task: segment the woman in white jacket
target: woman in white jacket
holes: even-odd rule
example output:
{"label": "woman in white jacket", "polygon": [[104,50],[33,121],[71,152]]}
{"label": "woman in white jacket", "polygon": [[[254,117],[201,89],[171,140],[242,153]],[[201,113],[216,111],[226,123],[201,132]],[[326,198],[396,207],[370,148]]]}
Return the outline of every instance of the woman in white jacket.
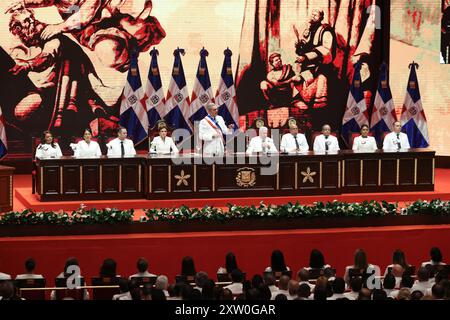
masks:
{"label": "woman in white jacket", "polygon": [[81,157],[99,157],[102,155],[101,150],[99,144],[95,141],[92,140],[92,131],[88,128],[84,130],[83,136],[83,140],[80,141],[76,144],[71,144],[71,146],[74,151],[74,156],[78,158]]}
{"label": "woman in white jacket", "polygon": [[369,126],[365,124],[364,123],[361,127],[361,135],[355,138],[353,142],[353,147],[351,148],[355,151],[373,152],[374,151],[378,149],[375,138],[371,136],[368,136],[369,130]]}
{"label": "woman in white jacket", "polygon": [[162,125],[159,129],[159,136],[156,136],[152,141],[149,149],[150,153],[165,154],[178,153],[179,151],[175,144],[173,139],[172,138],[167,136],[168,131],[166,127]]}
{"label": "woman in white jacket", "polygon": [[36,149],[35,157],[38,158],[58,158],[62,156],[62,153],[58,143],[54,142],[53,134],[49,131],[44,131],[42,136],[41,138],[41,142],[37,148]]}

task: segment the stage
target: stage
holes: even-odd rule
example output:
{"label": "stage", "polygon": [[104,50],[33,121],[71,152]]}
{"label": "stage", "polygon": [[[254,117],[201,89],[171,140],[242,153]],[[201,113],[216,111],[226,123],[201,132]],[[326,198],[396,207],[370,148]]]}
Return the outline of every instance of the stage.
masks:
{"label": "stage", "polygon": [[79,209],[81,202],[88,208],[100,208],[137,209],[137,219],[142,211],[138,209],[152,208],[177,207],[184,205],[191,207],[202,207],[206,205],[218,207],[226,207],[229,202],[238,205],[258,205],[262,200],[266,203],[275,205],[298,201],[303,204],[311,204],[318,201],[331,201],[335,200],[347,202],[361,202],[365,200],[371,200],[404,203],[414,202],[419,199],[424,200],[440,199],[445,200],[450,200],[450,169],[437,168],[435,171],[435,191],[409,192],[369,193],[354,193],[339,195],[299,196],[265,197],[227,198],[195,199],[155,200],[134,199],[126,200],[77,201],[53,202],[40,202],[36,196],[31,193],[31,175],[14,175],[14,210],[17,211],[25,209],[42,210],[65,210],[69,211]]}

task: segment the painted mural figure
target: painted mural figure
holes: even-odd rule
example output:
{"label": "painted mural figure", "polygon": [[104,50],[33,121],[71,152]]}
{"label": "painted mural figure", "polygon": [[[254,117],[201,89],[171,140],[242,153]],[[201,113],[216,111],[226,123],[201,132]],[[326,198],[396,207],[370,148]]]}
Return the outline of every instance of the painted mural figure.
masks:
{"label": "painted mural figure", "polygon": [[323,10],[313,10],[309,22],[309,28],[305,29],[301,37],[296,29],[294,29],[297,37],[297,41],[295,45],[297,57],[296,59],[297,67],[297,71],[300,81],[294,86],[298,93],[298,97],[302,101],[295,104],[301,109],[308,109],[309,106],[315,109],[326,107],[328,104],[328,79],[332,70],[331,66],[336,55],[336,37],[331,26],[327,24],[323,24],[324,14]]}
{"label": "painted mural figure", "polygon": [[[101,82],[92,63],[80,46],[62,33],[47,40],[42,40],[42,34],[47,25],[37,20],[32,10],[27,9],[15,10],[10,18],[9,27],[10,32],[19,38],[23,45],[15,48],[16,53],[15,64],[10,71],[13,75],[26,74],[33,72],[40,74],[39,85],[16,105],[14,113],[17,120],[34,125],[32,120],[37,115],[41,115],[45,119],[49,119],[48,126],[41,124],[46,129],[59,128],[63,130],[76,129],[80,126],[85,125],[97,117],[108,118],[107,107],[93,89],[88,76],[93,75],[101,84]],[[67,131],[63,133],[72,134]]]}
{"label": "painted mural figure", "polygon": [[136,18],[126,12],[125,2],[131,0],[23,0],[13,4],[7,9],[7,13],[11,13],[17,10],[25,8],[37,8],[55,6],[63,20],[60,24],[48,24],[41,34],[42,40],[46,41],[59,34],[70,33],[84,46],[95,52],[99,59],[104,65],[115,69],[121,72],[128,70],[130,60],[129,53],[131,46],[137,46],[139,51],[147,51],[151,46],[159,43],[166,35],[164,30],[156,18],[150,15],[152,8],[152,0],[146,0],[144,8]]}

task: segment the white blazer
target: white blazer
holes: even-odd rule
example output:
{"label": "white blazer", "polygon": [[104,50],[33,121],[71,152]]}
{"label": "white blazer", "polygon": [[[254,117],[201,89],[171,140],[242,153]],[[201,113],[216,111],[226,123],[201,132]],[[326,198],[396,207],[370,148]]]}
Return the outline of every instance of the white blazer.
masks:
{"label": "white blazer", "polygon": [[[106,145],[108,149],[107,156],[110,157],[121,157],[121,141],[119,138],[115,138],[107,144]],[[136,155],[136,152],[134,148],[134,144],[132,140],[128,139],[124,139],[123,142],[125,154],[125,156],[132,156]]]}
{"label": "white blazer", "polygon": [[224,155],[224,147],[223,134],[231,134],[232,130],[227,128],[224,119],[220,116],[215,116],[216,123],[208,116],[207,116],[199,122],[199,139],[203,141],[203,153],[206,155]]}
{"label": "white blazer", "polygon": [[[278,152],[277,149],[274,144],[272,139],[270,137],[266,137],[264,142],[263,141],[261,137],[260,136],[256,136],[251,139],[247,149],[247,154],[250,154],[254,152],[265,152],[274,153]],[[263,148],[263,143],[265,143],[268,146],[265,148]]]}
{"label": "white blazer", "polygon": [[338,141],[336,137],[331,135],[326,140],[324,135],[322,134],[316,137],[314,141],[313,150],[316,152],[322,152],[326,151],[326,149],[325,145],[328,144],[328,151],[338,151],[340,150]]}
{"label": "white blazer", "polygon": [[395,151],[399,149],[398,147],[398,143],[400,143],[400,149],[409,149],[410,147],[409,141],[407,136],[405,133],[401,132],[400,131],[399,135],[397,139],[397,135],[395,132],[391,132],[385,136],[383,143],[383,150],[391,151]]}
{"label": "white blazer", "polygon": [[304,134],[298,133],[295,138],[291,133],[287,133],[282,136],[280,147],[280,151],[285,152],[294,152],[297,150],[297,146],[295,142],[296,139],[298,141],[297,142],[299,146],[300,152],[305,152],[309,150],[309,146],[305,136]]}
{"label": "white blazer", "polygon": [[35,157],[38,158],[50,158],[50,157],[54,158],[58,157],[62,157],[62,153],[58,143],[54,143],[54,147],[53,148],[51,144],[41,144],[36,148],[36,152]]}
{"label": "white blazer", "polygon": [[374,137],[368,136],[365,138],[361,136],[357,136],[353,141],[353,145],[352,150],[357,151],[371,152],[377,150],[377,146],[376,141]]}
{"label": "white blazer", "polygon": [[86,143],[86,141],[82,140],[75,145],[71,145],[71,146],[74,151],[74,156],[78,158],[79,157],[99,157],[102,155],[101,150],[99,144],[95,141],[91,140],[89,144]]}
{"label": "white blazer", "polygon": [[156,136],[152,141],[150,145],[150,149],[149,149],[151,153],[166,154],[174,153],[178,153],[179,151],[171,137],[166,137],[163,141],[160,136]]}

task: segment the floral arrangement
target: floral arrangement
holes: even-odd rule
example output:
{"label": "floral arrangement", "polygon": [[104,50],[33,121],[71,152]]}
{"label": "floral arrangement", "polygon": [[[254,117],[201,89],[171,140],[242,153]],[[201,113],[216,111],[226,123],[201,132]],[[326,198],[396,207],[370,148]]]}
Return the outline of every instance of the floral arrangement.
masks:
{"label": "floral arrangement", "polygon": [[[386,202],[366,201],[359,203],[349,203],[336,201],[330,202],[317,202],[312,205],[305,205],[289,203],[284,205],[267,205],[262,202],[257,206],[238,206],[229,204],[226,209],[216,208],[208,206],[201,208],[190,208],[183,206],[178,208],[146,209],[145,214],[138,223],[149,223],[158,221],[181,222],[189,221],[220,222],[242,219],[287,219],[329,217],[336,218],[349,217],[358,218],[406,215],[410,216],[415,215],[450,216],[450,201],[434,200],[429,202],[419,200],[401,209],[395,204]],[[70,213],[61,211],[55,212],[36,212],[28,209],[21,212],[10,212],[0,215],[0,225],[53,225],[100,224],[125,224],[134,222],[134,210],[104,209],[88,209],[82,204],[79,209]]]}

